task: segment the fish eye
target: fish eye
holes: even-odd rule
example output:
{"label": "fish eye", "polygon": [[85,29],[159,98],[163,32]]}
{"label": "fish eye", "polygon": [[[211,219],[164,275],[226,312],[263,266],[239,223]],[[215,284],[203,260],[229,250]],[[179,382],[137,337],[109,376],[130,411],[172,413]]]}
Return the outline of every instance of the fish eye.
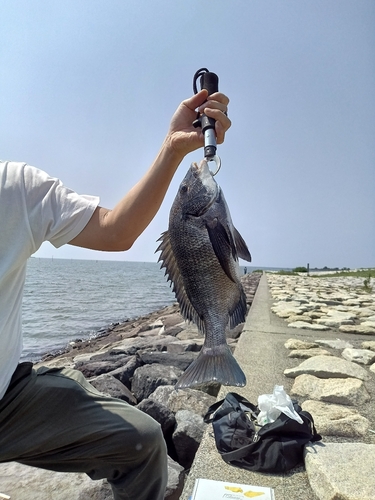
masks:
{"label": "fish eye", "polygon": [[188,187],[186,185],[182,185],[184,186],[181,186],[180,192],[183,194],[187,192],[188,191]]}

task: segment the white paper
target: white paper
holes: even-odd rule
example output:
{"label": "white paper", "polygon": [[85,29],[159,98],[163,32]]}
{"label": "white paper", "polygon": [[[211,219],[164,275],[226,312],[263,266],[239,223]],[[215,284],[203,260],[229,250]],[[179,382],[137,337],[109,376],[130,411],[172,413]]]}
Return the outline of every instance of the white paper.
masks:
{"label": "white paper", "polygon": [[192,496],[189,498],[192,500],[246,500],[252,498],[259,500],[274,500],[274,490],[270,488],[252,485],[204,479],[198,478],[200,479],[196,479]]}

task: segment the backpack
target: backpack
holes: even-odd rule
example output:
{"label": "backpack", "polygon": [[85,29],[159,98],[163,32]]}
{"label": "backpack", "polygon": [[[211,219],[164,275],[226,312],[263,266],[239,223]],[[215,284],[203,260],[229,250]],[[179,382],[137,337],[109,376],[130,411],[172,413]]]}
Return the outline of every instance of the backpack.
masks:
{"label": "backpack", "polygon": [[275,421],[261,426],[257,431],[254,422],[259,412],[257,407],[241,396],[235,393],[228,393],[224,399],[210,406],[203,420],[207,423],[212,422],[216,445],[219,452],[224,461],[234,466],[252,471],[279,473],[287,471],[303,462],[303,453],[305,444],[321,440],[321,436],[317,433],[311,414],[302,410],[297,401],[293,401],[293,406],[295,410],[303,420],[302,424],[282,413],[277,417]]}

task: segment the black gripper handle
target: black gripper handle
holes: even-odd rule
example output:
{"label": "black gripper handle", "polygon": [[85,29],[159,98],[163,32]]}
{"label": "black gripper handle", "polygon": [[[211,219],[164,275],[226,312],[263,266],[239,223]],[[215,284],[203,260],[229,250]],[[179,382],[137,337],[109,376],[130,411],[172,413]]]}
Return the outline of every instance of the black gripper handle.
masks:
{"label": "black gripper handle", "polygon": [[218,85],[219,81],[218,76],[214,73],[210,72],[206,72],[201,75],[200,84],[201,82],[201,89],[204,89],[208,91],[208,95],[210,95],[216,92],[218,92]]}
{"label": "black gripper handle", "polygon": [[[206,158],[213,158],[216,154],[216,140],[214,135],[208,131],[211,129],[215,130],[215,120],[203,114],[193,122],[194,127],[201,127],[205,137],[204,153]],[[209,72],[207,68],[202,68],[196,72],[193,79],[193,88],[195,93],[197,93],[196,81],[200,76],[200,81],[201,89],[204,89],[208,91],[208,95],[212,95],[213,93],[218,92],[218,88],[219,78],[215,73]],[[206,131],[208,135],[206,137]]]}

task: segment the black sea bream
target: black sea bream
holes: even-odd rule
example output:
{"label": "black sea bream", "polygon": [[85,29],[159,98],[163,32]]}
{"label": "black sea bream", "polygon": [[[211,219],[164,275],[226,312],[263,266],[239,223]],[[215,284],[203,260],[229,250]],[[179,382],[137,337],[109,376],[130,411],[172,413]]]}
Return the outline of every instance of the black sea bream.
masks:
{"label": "black sea bream", "polygon": [[231,353],[226,341],[225,330],[228,324],[233,328],[240,323],[245,321],[246,311],[246,297],[239,278],[240,274],[238,257],[251,262],[251,257],[245,242],[233,225],[230,214],[221,189],[213,178],[206,161],[202,160],[200,164],[193,163],[180,186],[170,212],[168,231],[162,234],[157,251],[161,251],[159,260],[165,269],[179,303],[182,316],[187,320],[194,322],[205,337],[204,344],[197,359],[187,368],[175,387],[182,388],[200,385],[209,382],[215,382],[230,386],[244,386],[247,378]]}

